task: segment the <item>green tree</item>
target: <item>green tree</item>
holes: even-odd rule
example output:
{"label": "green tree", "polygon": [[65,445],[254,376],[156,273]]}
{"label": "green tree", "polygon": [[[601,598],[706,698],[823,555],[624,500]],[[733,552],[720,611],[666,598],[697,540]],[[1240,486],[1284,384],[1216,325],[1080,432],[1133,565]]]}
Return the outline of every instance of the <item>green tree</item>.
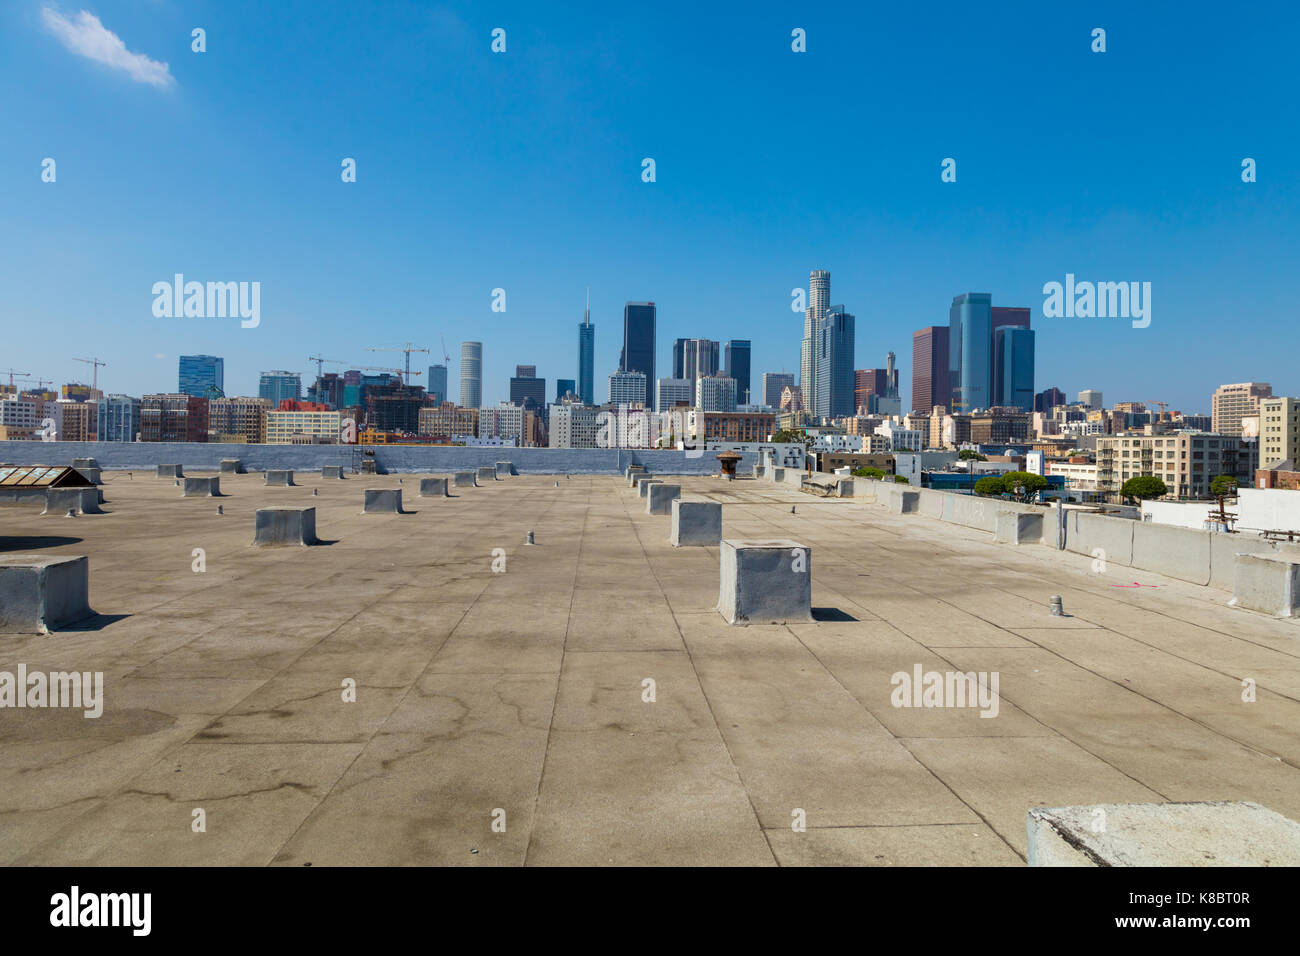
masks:
{"label": "green tree", "polygon": [[966,460],[987,461],[987,457],[979,453],[969,449],[963,449],[959,451],[959,460]]}
{"label": "green tree", "polygon": [[906,476],[894,474],[893,479],[894,483],[910,485],[910,481]]}
{"label": "green tree", "polygon": [[864,466],[853,471],[852,474],[857,477],[864,477],[878,480],[884,478],[885,472],[881,469],[868,466]]}
{"label": "green tree", "polygon": [[1005,493],[1005,487],[1002,476],[994,475],[989,475],[981,478],[976,481],[974,487],[975,493],[981,495],[999,495]]}
{"label": "green tree", "polygon": [[1239,486],[1238,479],[1232,476],[1226,475],[1219,475],[1211,480],[1210,490],[1211,494],[1220,499],[1221,504],[1223,498],[1232,496],[1236,491]]}
{"label": "green tree", "polygon": [[1162,497],[1168,493],[1168,488],[1162,480],[1153,476],[1136,476],[1125,481],[1121,489],[1121,496],[1142,500]]}
{"label": "green tree", "polygon": [[1049,487],[1049,483],[1044,476],[1027,472],[1010,472],[1002,476],[1005,493],[1015,494],[1017,488],[1023,488],[1023,493],[1019,496],[1022,501],[1032,501],[1040,491],[1045,490]]}

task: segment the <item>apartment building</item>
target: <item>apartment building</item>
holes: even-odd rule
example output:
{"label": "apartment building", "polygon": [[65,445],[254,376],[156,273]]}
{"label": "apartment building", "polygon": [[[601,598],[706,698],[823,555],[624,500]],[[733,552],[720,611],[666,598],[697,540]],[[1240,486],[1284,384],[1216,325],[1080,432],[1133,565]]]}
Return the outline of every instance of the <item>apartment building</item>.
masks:
{"label": "apartment building", "polygon": [[141,401],[140,420],[141,442],[208,442],[208,400],[181,393],[144,395]]}
{"label": "apartment building", "polygon": [[1259,403],[1261,399],[1273,396],[1270,384],[1249,382],[1221,385],[1212,395],[1211,431],[1215,433],[1228,436],[1240,436],[1242,432],[1242,418],[1259,415]]}
{"label": "apartment building", "polygon": [[1097,483],[1099,491],[1118,492],[1129,478],[1140,476],[1156,476],[1166,484],[1170,498],[1206,498],[1210,496],[1210,483],[1217,475],[1235,476],[1243,485],[1253,482],[1252,454],[1237,437],[1203,432],[1179,432],[1153,436],[1127,435],[1097,438]]}
{"label": "apartment building", "polygon": [[214,441],[242,440],[248,443],[258,444],[267,442],[266,417],[271,408],[271,400],[258,397],[213,398],[209,402],[209,433]]}
{"label": "apartment building", "polygon": [[601,427],[601,409],[591,406],[572,404],[564,404],[552,407],[549,436],[549,448],[597,448],[597,436]]}
{"label": "apartment building", "polygon": [[1274,396],[1259,399],[1259,422],[1260,466],[1265,469],[1279,462],[1300,458],[1300,398]]}

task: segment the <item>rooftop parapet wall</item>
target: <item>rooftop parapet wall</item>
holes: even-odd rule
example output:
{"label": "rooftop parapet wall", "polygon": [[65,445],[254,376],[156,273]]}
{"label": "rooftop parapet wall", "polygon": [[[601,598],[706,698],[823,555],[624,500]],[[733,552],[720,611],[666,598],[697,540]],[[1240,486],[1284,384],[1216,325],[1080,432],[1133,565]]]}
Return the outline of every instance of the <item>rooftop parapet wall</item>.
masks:
{"label": "rooftop parapet wall", "polygon": [[[1236,555],[1242,553],[1300,557],[1300,546],[1265,541],[1255,536],[1176,527],[1070,509],[1066,513],[1065,549],[1103,561],[1108,565],[1146,570],[1191,583],[1232,590],[1236,567]],[[904,491],[918,494],[916,514],[994,534],[999,510],[1043,515],[1043,546],[1055,547],[1057,522],[1054,508],[907,486],[873,479],[856,479],[856,497],[886,507],[898,514]]]}
{"label": "rooftop parapet wall", "polygon": [[[17,464],[70,464],[74,458],[95,457],[104,471],[153,471],[159,463],[178,463],[186,470],[219,472],[221,459],[240,458],[245,471],[289,470],[319,474],[323,465],[343,466],[345,474],[351,474],[363,451],[371,451],[380,473],[450,473],[494,466],[507,458],[520,474],[573,474],[620,475],[632,464],[644,465],[651,473],[666,475],[709,475],[720,471],[714,451],[692,457],[680,450],[522,448],[382,445],[289,445],[194,443],[4,441],[0,443],[0,460]],[[743,455],[738,468],[750,469],[757,460],[756,454]]]}

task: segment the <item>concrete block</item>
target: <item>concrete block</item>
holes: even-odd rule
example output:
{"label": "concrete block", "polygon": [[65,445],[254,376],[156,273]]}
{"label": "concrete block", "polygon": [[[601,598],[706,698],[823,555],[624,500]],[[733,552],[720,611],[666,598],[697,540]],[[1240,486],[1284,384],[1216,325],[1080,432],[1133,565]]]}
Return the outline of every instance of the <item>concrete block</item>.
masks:
{"label": "concrete block", "polygon": [[344,479],[343,466],[339,465],[326,465],[322,467],[321,474],[322,478],[329,479]]}
{"label": "concrete block", "polygon": [[647,478],[638,482],[637,488],[640,498],[646,498],[648,493],[649,488],[655,485],[663,484],[662,479],[651,479]]}
{"label": "concrete block", "polygon": [[1215,534],[1210,531],[1135,521],[1133,531],[1132,566],[1153,571],[1198,585],[1208,585],[1210,578],[1211,537]]}
{"label": "concrete block", "polygon": [[454,472],[452,481],[453,487],[476,487],[475,473],[466,471],[467,472]]}
{"label": "concrete block", "polygon": [[836,489],[836,493],[838,497],[855,497],[855,480],[851,478],[841,478],[837,484]]}
{"label": "concrete block", "polygon": [[718,546],[721,540],[722,522],[722,504],[717,502],[684,500],[679,497],[671,500],[671,526],[669,540],[673,546]]}
{"label": "concrete block", "polygon": [[0,556],[0,634],[43,634],[95,615],[88,602],[89,586],[88,558],[84,556],[58,556],[17,554]]}
{"label": "concrete block", "polygon": [[892,513],[901,514],[910,514],[919,512],[920,502],[920,494],[915,491],[907,491],[900,488],[889,492],[889,509]]}
{"label": "concrete block", "polygon": [[516,473],[512,463],[508,461],[495,463],[495,476],[497,479],[508,477]]}
{"label": "concrete block", "polygon": [[420,480],[419,497],[448,497],[448,480],[444,477],[437,478],[423,478]]}
{"label": "concrete block", "polygon": [[43,515],[65,516],[70,508],[80,514],[103,514],[99,506],[101,494],[97,488],[90,488],[66,488],[46,489],[45,494],[45,509]]}
{"label": "concrete block", "polygon": [[1190,802],[1176,803],[1120,804],[1030,809],[1027,815],[1028,866],[1181,867],[1300,866],[1300,824],[1254,802]]}
{"label": "concrete block", "polygon": [[102,477],[100,467],[84,466],[73,466],[75,470],[93,484],[97,485],[102,484]]}
{"label": "concrete block", "polygon": [[480,483],[492,481],[496,480],[496,472],[494,467],[490,466],[483,466],[478,468],[476,474],[477,478]]}
{"label": "concrete block", "polygon": [[363,513],[370,514],[378,513],[385,514],[402,514],[402,489],[365,489],[364,494],[364,500]]}
{"label": "concrete block", "polygon": [[681,486],[677,484],[653,483],[647,485],[646,506],[646,513],[653,515],[667,515],[671,513],[671,503],[681,496]]}
{"label": "concrete block", "polygon": [[156,467],[156,477],[161,478],[170,478],[174,479],[183,477],[183,470],[181,464],[158,464]]}
{"label": "concrete block", "polygon": [[783,483],[785,480],[785,475],[786,469],[781,467],[775,467],[771,469],[771,478],[774,483]]}
{"label": "concrete block", "polygon": [[1284,617],[1295,617],[1300,609],[1300,559],[1289,555],[1251,554],[1237,554],[1233,591],[1229,605]]}
{"label": "concrete block", "polygon": [[76,469],[87,468],[100,468],[98,461],[92,457],[86,458],[74,458],[72,462],[72,467]]}
{"label": "concrete block", "polygon": [[219,485],[220,477],[185,477],[183,481],[182,497],[217,497],[222,496]]}
{"label": "concrete block", "polygon": [[1041,543],[1043,535],[1043,515],[1007,510],[1003,510],[996,513],[995,542],[1016,545]]}
{"label": "concrete block", "polygon": [[636,488],[641,481],[651,478],[649,471],[638,471],[629,476],[629,486],[635,488]]}
{"label": "concrete block", "polygon": [[241,459],[222,459],[219,464],[219,474],[240,474],[244,473],[244,467]]}
{"label": "concrete block", "polygon": [[295,486],[293,470],[269,470],[265,472],[264,484],[267,486]]}
{"label": "concrete block", "polygon": [[811,549],[789,539],[754,540],[750,539],[723,539],[720,543],[720,587],[718,609],[729,624],[741,625],[811,621]]}
{"label": "concrete block", "polygon": [[301,508],[275,508],[257,509],[255,516],[255,546],[316,545],[318,541],[316,534],[316,511],[314,507]]}

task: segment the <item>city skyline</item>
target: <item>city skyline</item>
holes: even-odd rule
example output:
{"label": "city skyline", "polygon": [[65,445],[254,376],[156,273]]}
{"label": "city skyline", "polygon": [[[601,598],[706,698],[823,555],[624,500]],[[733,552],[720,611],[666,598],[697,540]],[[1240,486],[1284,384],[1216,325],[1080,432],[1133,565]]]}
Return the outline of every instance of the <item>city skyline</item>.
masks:
{"label": "city skyline", "polygon": [[[1285,66],[1295,9],[1216,22],[1215,43],[1205,44],[1202,18],[1100,3],[1085,20],[1069,10],[1031,9],[1005,24],[953,5],[936,17],[906,10],[767,11],[683,32],[666,26],[694,8],[605,11],[597,24],[575,11],[538,12],[514,3],[493,12],[512,36],[507,54],[489,52],[490,20],[465,2],[422,13],[384,7],[342,30],[339,11],[313,10],[307,17],[231,2],[209,25],[213,42],[203,55],[189,51],[189,11],[107,0],[95,12],[127,47],[168,65],[169,87],[145,84],[69,52],[44,25],[38,0],[0,11],[0,78],[10,103],[0,247],[6,265],[7,365],[63,382],[90,377],[71,357],[97,353],[104,389],[132,394],[163,388],[181,353],[224,356],[227,394],[252,394],[260,370],[284,367],[314,379],[310,353],[366,363],[365,347],[393,342],[483,341],[483,402],[505,399],[510,368],[527,360],[549,377],[578,378],[572,341],[578,295],[591,283],[596,401],[622,347],[616,324],[626,300],[657,301],[661,369],[671,337],[750,338],[754,373],[798,371],[798,332],[790,339],[790,294],[814,267],[834,271],[840,300],[858,316],[858,358],[896,351],[909,395],[908,341],[914,330],[944,323],[950,297],[970,288],[1034,309],[1038,381],[1207,410],[1207,396],[1220,381],[1287,381],[1286,353],[1271,346],[1292,315],[1287,251],[1300,243],[1293,126]],[[1042,318],[1043,285],[1066,277],[1153,283],[1153,323],[1141,330],[1122,320]],[[261,324],[152,315],[150,287],[180,271],[200,281],[261,282]],[[335,63],[358,43],[381,47],[394,35],[405,38],[363,86],[322,98]],[[773,121],[842,126],[841,157],[810,160],[803,142],[770,136]],[[984,49],[989,68],[955,77],[948,55],[955,44]],[[638,57],[688,64],[650,83]],[[887,106],[859,93],[885,77],[894,91]],[[1231,351],[1199,346],[1222,334],[1225,315],[1233,318]],[[1094,18],[1109,29],[1109,51],[1089,51]],[[808,53],[790,52],[791,18],[808,32]],[[159,208],[184,210],[176,229],[157,230]],[[863,42],[876,44],[868,76],[854,67]],[[214,138],[243,145],[234,158],[208,148]],[[1072,116],[1106,116],[1081,138]],[[1241,181],[1242,158],[1258,160],[1258,182]],[[461,131],[457,142],[431,151],[444,127]],[[58,161],[57,182],[40,181],[44,157]],[[340,161],[356,160],[356,183],[340,181]],[[657,160],[656,181],[641,181],[642,158]],[[945,157],[957,160],[956,182],[940,180]],[[69,346],[53,349],[44,331],[54,325]],[[1148,362],[1148,353],[1178,355],[1170,368]],[[506,291],[505,312],[492,311],[494,289]],[[284,108],[301,120],[284,128]]]}

